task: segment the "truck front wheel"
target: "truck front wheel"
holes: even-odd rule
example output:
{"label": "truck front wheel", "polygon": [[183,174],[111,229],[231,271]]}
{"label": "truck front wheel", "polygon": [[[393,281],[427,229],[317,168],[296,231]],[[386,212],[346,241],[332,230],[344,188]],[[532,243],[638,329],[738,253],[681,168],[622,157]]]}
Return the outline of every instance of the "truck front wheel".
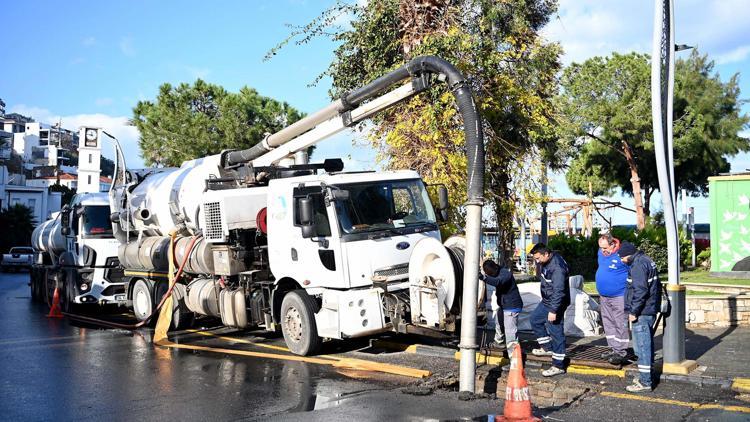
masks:
{"label": "truck front wheel", "polygon": [[319,350],[322,342],[317,332],[317,328],[314,315],[317,308],[317,305],[313,299],[302,290],[295,290],[288,293],[284,298],[282,302],[280,317],[283,335],[286,343],[290,350],[295,354],[304,356],[314,354]]}
{"label": "truck front wheel", "polygon": [[153,284],[145,280],[137,280],[133,286],[132,297],[132,301],[133,311],[138,321],[142,321],[149,317],[154,309],[153,297]]}

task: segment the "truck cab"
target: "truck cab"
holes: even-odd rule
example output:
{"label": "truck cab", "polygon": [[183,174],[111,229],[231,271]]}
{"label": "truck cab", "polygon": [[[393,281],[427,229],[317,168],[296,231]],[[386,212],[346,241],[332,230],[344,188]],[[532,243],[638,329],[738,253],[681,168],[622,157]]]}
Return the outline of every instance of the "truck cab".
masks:
{"label": "truck cab", "polygon": [[106,193],[77,194],[61,215],[62,232],[66,243],[66,250],[59,259],[63,266],[74,269],[77,274],[77,283],[73,283],[70,298],[74,304],[96,303],[103,304],[125,304],[125,289],[122,279],[122,274],[117,257],[117,249],[119,244],[113,235],[111,224],[109,220],[110,208]]}
{"label": "truck cab", "polygon": [[[268,184],[268,256],[271,270],[279,284],[292,280],[305,289],[308,295],[319,298],[320,308],[315,317],[319,336],[338,339],[361,336],[393,329],[392,324],[384,308],[384,295],[409,295],[409,261],[414,245],[424,238],[440,239],[436,216],[423,182],[415,171],[395,171],[384,173],[338,173],[275,179]],[[278,318],[282,325],[289,322],[289,316],[280,308]]]}

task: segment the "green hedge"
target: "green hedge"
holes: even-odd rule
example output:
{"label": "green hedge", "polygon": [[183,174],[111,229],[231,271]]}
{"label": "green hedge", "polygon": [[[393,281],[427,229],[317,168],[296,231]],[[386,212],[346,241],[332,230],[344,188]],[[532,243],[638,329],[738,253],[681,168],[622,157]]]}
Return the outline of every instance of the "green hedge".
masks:
{"label": "green hedge", "polygon": [[[581,274],[588,280],[594,280],[598,264],[597,257],[599,231],[595,229],[593,234],[589,239],[579,235],[558,234],[549,238],[549,247],[560,253],[567,262],[570,268],[571,274]],[[660,272],[666,272],[668,263],[666,230],[664,226],[650,224],[640,231],[617,227],[612,230],[613,236],[623,241],[629,241],[653,259]],[[685,264],[690,258],[690,242],[681,229],[679,233],[680,249],[680,254]]]}

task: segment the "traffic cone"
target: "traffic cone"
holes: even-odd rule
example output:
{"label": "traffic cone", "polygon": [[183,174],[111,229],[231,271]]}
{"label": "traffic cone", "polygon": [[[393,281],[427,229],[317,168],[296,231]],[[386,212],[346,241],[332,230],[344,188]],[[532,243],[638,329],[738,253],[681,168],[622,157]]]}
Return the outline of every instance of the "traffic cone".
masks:
{"label": "traffic cone", "polygon": [[47,317],[52,318],[62,318],[65,316],[61,312],[60,304],[59,289],[60,288],[56,287],[53,294],[53,299],[50,311]]}
{"label": "traffic cone", "polygon": [[540,419],[533,416],[531,406],[529,390],[524,371],[520,345],[516,344],[512,351],[510,369],[507,381],[503,415],[497,416],[495,421],[540,421]]}

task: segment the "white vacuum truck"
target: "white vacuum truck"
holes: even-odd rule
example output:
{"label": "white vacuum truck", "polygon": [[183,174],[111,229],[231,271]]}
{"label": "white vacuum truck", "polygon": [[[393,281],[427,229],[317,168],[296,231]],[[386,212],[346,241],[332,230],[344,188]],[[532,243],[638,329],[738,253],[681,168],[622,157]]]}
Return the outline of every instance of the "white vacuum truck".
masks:
{"label": "white vacuum truck", "polygon": [[[190,323],[192,313],[220,317],[225,325],[240,328],[253,326],[273,330],[280,327],[290,351],[302,355],[315,353],[324,338],[343,339],[392,330],[400,332],[449,333],[455,330],[460,309],[470,303],[469,331],[475,331],[480,223],[473,221],[472,232],[441,245],[436,215],[423,182],[415,171],[363,172],[344,173],[342,160],[334,159],[318,164],[308,164],[306,150],[315,143],[432,86],[436,81],[445,81],[453,91],[465,124],[469,162],[469,219],[480,217],[484,152],[478,118],[468,85],[455,67],[437,57],[420,57],[267,138],[248,150],[231,151],[186,162],[178,169],[125,170],[119,149],[118,166],[110,196],[114,234],[121,243],[118,255],[128,281],[128,296],[139,319],[147,318],[167,289],[166,278],[170,234],[176,233],[175,264],[184,263],[184,277],[174,290],[177,299],[173,315],[173,327]],[[440,189],[440,214],[447,211],[447,191]],[[469,348],[477,345],[461,341]]]}
{"label": "white vacuum truck", "polygon": [[117,256],[118,242],[113,236],[109,219],[110,213],[108,198],[106,193],[86,193],[75,195],[69,204],[51,218],[38,226],[32,233],[32,246],[34,250],[34,258],[30,273],[32,300],[51,301],[53,291],[57,285],[60,289],[61,308],[65,312],[70,312],[74,306],[84,304],[104,304],[126,305],[124,280]]}

